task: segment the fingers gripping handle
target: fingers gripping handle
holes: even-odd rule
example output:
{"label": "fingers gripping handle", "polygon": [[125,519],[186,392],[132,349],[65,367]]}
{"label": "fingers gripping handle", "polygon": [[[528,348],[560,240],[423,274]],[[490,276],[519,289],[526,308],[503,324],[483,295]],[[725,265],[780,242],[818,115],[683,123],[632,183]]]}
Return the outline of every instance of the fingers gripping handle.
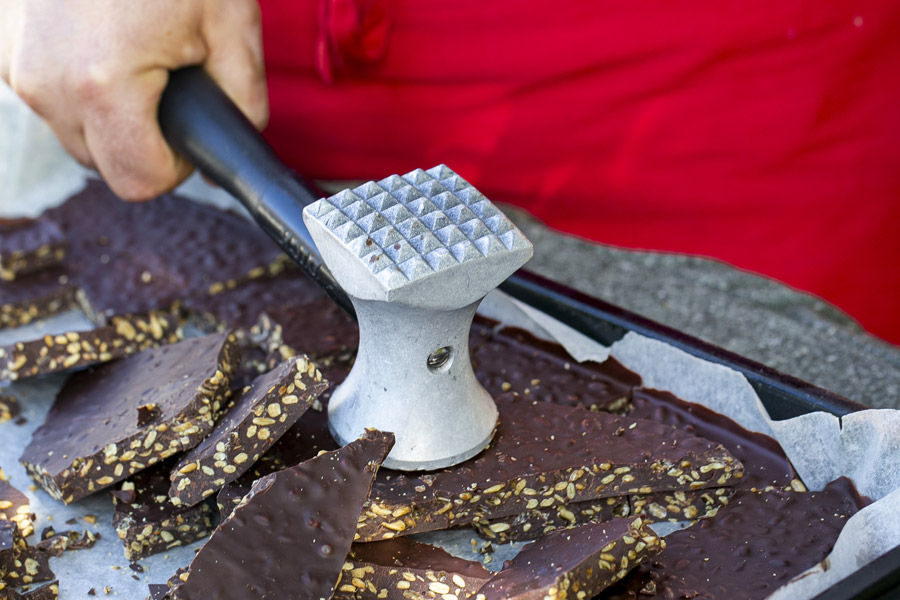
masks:
{"label": "fingers gripping handle", "polygon": [[162,131],[168,143],[191,162],[205,175],[240,201],[264,231],[296,262],[312,277],[337,304],[352,315],[353,309],[348,297],[325,266],[302,219],[302,209],[318,199],[318,195],[295,177],[293,172],[282,162],[252,124],[208,74],[200,67],[189,67],[171,72],[169,83],[161,98],[158,117]]}

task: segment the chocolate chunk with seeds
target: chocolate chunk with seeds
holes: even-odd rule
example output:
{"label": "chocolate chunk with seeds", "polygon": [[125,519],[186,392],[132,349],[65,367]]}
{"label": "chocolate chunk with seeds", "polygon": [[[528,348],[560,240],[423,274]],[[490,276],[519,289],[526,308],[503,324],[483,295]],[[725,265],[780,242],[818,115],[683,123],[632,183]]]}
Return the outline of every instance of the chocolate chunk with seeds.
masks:
{"label": "chocolate chunk with seeds", "polygon": [[51,535],[47,537],[42,536],[43,539],[38,543],[37,548],[45,553],[56,557],[60,556],[66,551],[88,549],[92,548],[100,537],[99,533],[96,534],[90,531],[79,532],[77,531],[65,531],[57,533],[55,532]]}
{"label": "chocolate chunk with seeds", "polygon": [[191,507],[175,507],[168,496],[169,476],[174,462],[170,460],[134,475],[130,480],[121,483],[114,497],[113,525],[118,536],[123,541],[125,558],[130,562],[182,545],[190,544],[209,535],[213,528],[211,508],[205,501]]}
{"label": "chocolate chunk with seeds", "polygon": [[149,600],[167,600],[169,590],[169,586],[165,584],[149,584]]}
{"label": "chocolate chunk with seeds", "polygon": [[561,345],[538,338],[522,329],[507,327],[494,334],[475,350],[472,357],[474,370],[478,379],[494,397],[507,392],[514,392],[533,399],[569,406],[577,406],[610,412],[624,412],[628,408],[632,388],[641,384],[641,378],[610,357],[603,363],[586,362],[578,364]]}
{"label": "chocolate chunk with seeds", "polygon": [[10,282],[0,281],[0,328],[12,328],[22,326],[43,318],[51,316],[75,307],[75,293],[77,289],[68,269],[59,267],[45,270],[22,277]]}
{"label": "chocolate chunk with seeds", "polygon": [[21,276],[61,264],[65,258],[68,243],[57,225],[49,219],[43,217],[38,219],[0,220],[0,280],[12,281]]}
{"label": "chocolate chunk with seeds", "polygon": [[[212,428],[216,417],[229,391],[229,379],[238,361],[236,340],[231,333],[223,333],[192,339],[150,350],[73,375],[62,388],[43,425],[35,431],[31,441],[20,460],[30,474],[51,496],[68,504],[106,487],[174,454],[188,449],[199,443]],[[160,412],[157,420],[140,425],[139,407],[156,404]]]}
{"label": "chocolate chunk with seeds", "polygon": [[630,519],[617,519],[607,522],[554,532],[527,546],[498,573],[479,590],[486,600],[543,600],[547,598],[591,598],[625,576],[632,568],[660,552],[666,543],[638,518]]}
{"label": "chocolate chunk with seeds", "polygon": [[744,476],[734,483],[734,487],[745,489],[755,488],[761,490],[773,488],[797,489],[800,484],[798,476],[786,455],[776,440],[764,434],[749,431],[731,419],[701,405],[684,401],[668,392],[638,387],[633,393],[632,409],[628,416],[656,421],[721,444],[744,464]]}
{"label": "chocolate chunk with seeds", "polygon": [[655,558],[641,565],[624,580],[598,598],[609,600],[648,598],[726,598],[730,600],[761,600],[795,576],[824,559],[830,551],[847,519],[867,504],[867,500],[859,496],[849,479],[841,478],[831,483],[821,492],[796,492],[778,491],[762,492],[740,491],[715,518],[701,520],[691,527],[666,535],[667,548]]}
{"label": "chocolate chunk with seeds", "polygon": [[10,590],[9,600],[57,600],[59,593],[59,586],[57,580],[52,582],[38,588],[34,588],[27,591],[17,592],[14,590]]}
{"label": "chocolate chunk with seeds", "polygon": [[[118,200],[104,183],[92,179],[86,188],[46,214],[58,224],[70,242],[68,263],[82,291],[80,299],[84,309],[94,321],[102,325],[111,315],[142,314],[154,309],[166,309],[176,301],[192,296],[205,296],[218,290],[236,286],[245,281],[282,271],[289,261],[259,228],[237,215],[172,195],[164,195],[149,203],[125,203]],[[185,222],[193,223],[192,227],[184,227]]]}
{"label": "chocolate chunk with seeds", "polygon": [[257,378],[220,420],[210,434],[177,463],[171,474],[170,499],[176,505],[192,505],[198,503],[241,475],[293,425],[327,386],[316,366],[306,357],[299,357],[282,364],[270,372]]}
{"label": "chocolate chunk with seeds", "polygon": [[479,563],[456,557],[438,547],[404,538],[397,538],[391,540],[353,545],[344,565],[340,583],[332,598],[336,600],[405,600],[409,598],[473,598],[478,589],[493,575]]}
{"label": "chocolate chunk with seeds", "polygon": [[609,521],[613,519],[631,516],[631,496],[618,496],[549,507],[545,509],[537,508],[509,516],[485,520],[477,519],[471,524],[482,536],[499,543],[535,540],[556,530]]}
{"label": "chocolate chunk with seeds", "polygon": [[16,524],[19,530],[24,537],[30,536],[34,531],[33,520],[33,516],[30,509],[30,501],[26,495],[14,487],[6,480],[0,479],[0,522],[5,521],[10,521]]}
{"label": "chocolate chunk with seeds", "polygon": [[7,575],[15,569],[15,561],[19,551],[20,545],[24,543],[22,536],[15,524],[10,521],[0,520],[0,593],[4,590],[4,586],[7,579]]}
{"label": "chocolate chunk with seeds", "polygon": [[394,443],[393,435],[370,431],[361,438],[336,451],[323,454],[299,465],[264,477],[255,483],[250,492],[229,518],[221,524],[193,561],[187,571],[172,579],[176,585],[169,594],[174,600],[281,597],[288,589],[295,597],[313,599],[330,598],[338,582],[345,559],[355,535],[357,519],[378,468]]}
{"label": "chocolate chunk with seeds", "polygon": [[0,346],[0,380],[13,381],[46,374],[86,367],[133,355],[145,349],[180,340],[179,323],[177,317],[171,314],[153,312],[145,317],[113,317],[109,325],[88,331],[68,332],[55,335],[47,335],[37,340],[17,342],[6,346]]}
{"label": "chocolate chunk with seeds", "polygon": [[3,423],[16,417],[21,413],[21,408],[17,399],[13,396],[2,394],[0,394],[0,423]]}
{"label": "chocolate chunk with seeds", "polygon": [[373,488],[372,495],[361,518],[359,533],[363,542],[469,523],[476,519],[488,519],[604,497],[672,490],[693,490],[727,485],[742,474],[742,465],[721,446],[658,423],[584,409],[528,400],[522,397],[508,396],[496,400],[501,417],[494,440],[483,453],[457,466],[421,475],[382,471]]}
{"label": "chocolate chunk with seeds", "polygon": [[231,514],[234,508],[250,490],[257,479],[293,466],[317,456],[321,451],[329,452],[340,448],[329,432],[327,422],[327,412],[323,407],[318,410],[314,408],[305,413],[289,430],[240,477],[223,488],[217,496],[218,508],[224,519]]}

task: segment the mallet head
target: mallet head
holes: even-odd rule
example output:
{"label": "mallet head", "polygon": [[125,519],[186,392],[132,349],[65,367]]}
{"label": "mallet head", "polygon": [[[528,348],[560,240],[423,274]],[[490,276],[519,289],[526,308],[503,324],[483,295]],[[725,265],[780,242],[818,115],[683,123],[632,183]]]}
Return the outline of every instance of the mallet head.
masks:
{"label": "mallet head", "polygon": [[455,464],[475,455],[490,442],[498,417],[493,400],[476,379],[469,360],[468,335],[475,311],[482,298],[531,258],[534,248],[514,224],[484,196],[445,165],[367,183],[319,201],[305,208],[303,218],[327,266],[352,300],[359,320],[360,343],[356,361],[346,380],[335,391],[329,403],[329,423],[332,434],[341,445],[358,438],[367,427],[395,433],[396,444],[384,464],[388,468],[425,471]]}

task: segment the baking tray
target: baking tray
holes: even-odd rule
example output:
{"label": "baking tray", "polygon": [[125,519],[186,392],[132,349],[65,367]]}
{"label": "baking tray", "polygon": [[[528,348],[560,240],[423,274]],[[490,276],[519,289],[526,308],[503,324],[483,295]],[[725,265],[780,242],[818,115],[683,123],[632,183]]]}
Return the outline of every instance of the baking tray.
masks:
{"label": "baking tray", "polygon": [[[591,338],[607,346],[621,339],[629,331],[666,343],[699,358],[734,369],[745,376],[774,420],[782,420],[816,411],[822,411],[841,416],[867,408],[861,404],[765,366],[599,299],[587,295],[527,271],[520,271],[499,287],[507,294],[551,316]],[[900,545],[817,596],[815,600],[886,600],[900,598]]]}

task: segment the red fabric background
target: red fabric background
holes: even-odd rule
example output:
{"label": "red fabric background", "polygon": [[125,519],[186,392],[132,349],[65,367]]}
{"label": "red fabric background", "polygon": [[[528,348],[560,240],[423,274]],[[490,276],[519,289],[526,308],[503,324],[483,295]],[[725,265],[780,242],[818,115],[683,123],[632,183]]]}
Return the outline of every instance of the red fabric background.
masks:
{"label": "red fabric background", "polygon": [[724,1],[556,0],[261,0],[272,112],[267,136],[284,159],[312,178],[374,178],[445,162],[493,199],[523,206],[552,227],[612,245],[714,256],[819,295],[849,312],[873,333],[900,344],[900,3],[891,1],[795,0]]}

